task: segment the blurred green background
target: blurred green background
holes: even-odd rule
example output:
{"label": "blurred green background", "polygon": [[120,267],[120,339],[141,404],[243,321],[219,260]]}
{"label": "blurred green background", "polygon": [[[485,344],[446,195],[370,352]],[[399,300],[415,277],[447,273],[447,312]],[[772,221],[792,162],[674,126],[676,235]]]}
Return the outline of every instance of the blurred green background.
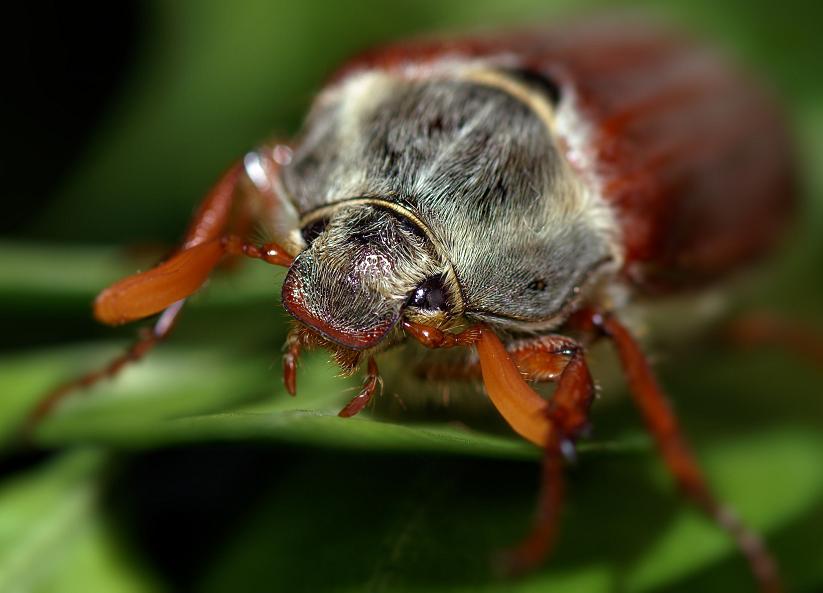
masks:
{"label": "blurred green background", "polygon": [[[339,419],[335,415],[357,382],[340,380],[321,354],[307,357],[299,376],[299,397],[291,400],[282,390],[278,360],[286,323],[276,297],[281,276],[264,266],[249,265],[215,279],[187,310],[173,340],[116,380],[70,400],[40,426],[28,448],[13,441],[19,422],[44,390],[119,353],[135,330],[96,327],[88,305],[101,286],[152,261],[179,238],[198,199],[226,164],[266,137],[293,134],[311,98],[335,67],[357,50],[405,35],[535,21],[598,7],[596,3],[532,1],[303,2],[182,0],[175,2],[124,2],[94,9],[47,1],[8,16],[11,65],[4,92],[0,264],[0,433],[5,443],[0,459],[0,592],[307,591],[386,592],[443,591],[664,592],[753,590],[747,569],[726,538],[676,495],[626,397],[606,392],[594,411],[594,433],[572,470],[559,550],[543,570],[514,583],[494,577],[489,557],[527,531],[536,494],[537,452],[502,431],[468,430],[457,410],[439,407],[429,416]],[[709,340],[699,347],[658,354],[657,367],[716,490],[770,541],[793,592],[823,589],[823,374],[780,349],[741,352]],[[820,12],[813,3],[684,0],[631,6],[657,12],[718,43],[768,79],[782,96],[795,131],[807,198],[788,247],[765,267],[764,282],[739,297],[739,305],[771,308],[823,328],[823,90]]]}

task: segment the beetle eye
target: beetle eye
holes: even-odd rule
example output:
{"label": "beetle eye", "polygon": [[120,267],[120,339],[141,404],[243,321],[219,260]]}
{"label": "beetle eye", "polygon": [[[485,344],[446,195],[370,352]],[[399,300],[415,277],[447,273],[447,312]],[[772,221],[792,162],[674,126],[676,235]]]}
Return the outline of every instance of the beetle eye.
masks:
{"label": "beetle eye", "polygon": [[308,246],[325,230],[328,223],[328,219],[319,219],[310,223],[301,230],[302,237]]}
{"label": "beetle eye", "polygon": [[408,306],[426,310],[443,310],[445,307],[445,292],[442,276],[434,276],[427,279],[416,288],[409,297]]}

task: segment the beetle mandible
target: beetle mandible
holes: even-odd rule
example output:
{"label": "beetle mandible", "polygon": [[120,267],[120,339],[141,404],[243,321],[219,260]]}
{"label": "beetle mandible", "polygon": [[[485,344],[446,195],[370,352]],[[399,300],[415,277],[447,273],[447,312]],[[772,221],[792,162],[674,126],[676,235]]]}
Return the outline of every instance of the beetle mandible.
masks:
{"label": "beetle mandible", "polygon": [[[776,241],[792,210],[794,183],[787,133],[767,94],[723,59],[665,26],[597,19],[537,30],[402,43],[365,53],[339,69],[316,99],[299,136],[292,144],[265,143],[229,169],[202,203],[179,250],[158,267],[129,277],[102,291],[94,305],[96,318],[115,325],[162,313],[153,330],[106,368],[55,390],[31,416],[40,419],[70,390],[114,373],[167,337],[187,297],[196,291],[225,256],[246,256],[288,267],[280,298],[295,322],[284,351],[284,378],[288,392],[295,394],[297,361],[304,348],[327,348],[347,373],[366,365],[364,388],[339,414],[350,417],[368,404],[379,385],[378,354],[411,338],[430,348],[475,347],[477,353],[453,377],[480,373],[490,399],[515,431],[544,450],[540,522],[509,558],[515,571],[536,565],[551,550],[563,491],[563,464],[587,426],[594,389],[583,346],[602,337],[614,343],[635,401],[681,491],[734,537],[764,591],[781,591],[776,568],[765,546],[713,497],[638,344],[619,317],[626,303],[708,285],[764,252]],[[261,246],[246,241],[250,218],[267,231],[272,241]],[[547,402],[526,381],[556,382],[555,394]]]}

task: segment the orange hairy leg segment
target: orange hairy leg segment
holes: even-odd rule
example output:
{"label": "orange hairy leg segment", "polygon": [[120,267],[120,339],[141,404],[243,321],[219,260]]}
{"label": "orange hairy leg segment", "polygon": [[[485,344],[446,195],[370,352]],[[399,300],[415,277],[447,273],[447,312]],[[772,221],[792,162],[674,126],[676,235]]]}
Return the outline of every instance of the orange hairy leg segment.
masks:
{"label": "orange hairy leg segment", "polygon": [[476,343],[483,380],[489,397],[496,408],[513,430],[534,444],[543,447],[548,443],[552,426],[549,418],[547,402],[528,385],[497,336],[488,327],[480,327],[480,336]]}
{"label": "orange hairy leg segment", "polygon": [[200,288],[224,255],[243,255],[281,265],[290,265],[291,257],[281,248],[271,243],[262,248],[246,244],[240,238],[227,236],[237,200],[237,188],[243,169],[242,163],[237,162],[224,173],[200,204],[180,249],[167,260],[150,270],[127,277],[101,292],[94,303],[94,314],[99,321],[113,325],[126,323],[158,313],[178,301],[189,296]]}
{"label": "orange hairy leg segment", "polygon": [[95,317],[101,322],[113,325],[121,324],[140,319],[159,312],[174,303],[191,295],[202,286],[224,255],[240,255],[265,261],[270,264],[288,266],[292,259],[283,248],[273,243],[259,246],[249,244],[236,237],[230,236],[211,240],[180,251],[164,262],[150,270],[127,277],[101,292],[95,301],[94,308]]}
{"label": "orange hairy leg segment", "polygon": [[118,325],[146,317],[159,312],[174,303],[191,295],[204,283],[225,252],[219,240],[212,240],[179,252],[153,269],[127,277],[102,291],[94,301],[94,315],[97,320],[110,325]]}
{"label": "orange hairy leg segment", "polygon": [[448,348],[457,346],[474,344],[477,349],[482,378],[491,401],[509,425],[520,435],[536,445],[543,447],[548,442],[551,425],[548,414],[548,403],[528,385],[500,340],[491,329],[483,325],[473,326],[458,334],[450,334],[436,328],[404,320],[403,328],[412,337],[428,348]]}

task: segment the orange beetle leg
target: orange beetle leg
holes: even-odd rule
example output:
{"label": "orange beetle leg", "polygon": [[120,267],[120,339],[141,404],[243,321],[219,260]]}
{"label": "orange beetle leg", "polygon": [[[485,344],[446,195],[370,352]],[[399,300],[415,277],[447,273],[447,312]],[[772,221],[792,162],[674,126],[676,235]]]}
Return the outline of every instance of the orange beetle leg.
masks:
{"label": "orange beetle leg", "polygon": [[[522,543],[505,555],[505,570],[516,573],[534,568],[549,554],[555,539],[564,490],[563,468],[566,459],[573,454],[573,443],[588,426],[588,412],[594,396],[594,386],[579,343],[564,336],[550,335],[515,343],[507,350],[493,332],[485,326],[477,326],[458,334],[447,333],[406,321],[403,328],[427,347],[445,347],[474,343],[477,348],[481,373],[490,400],[510,426],[520,435],[544,449],[540,492],[536,519],[532,531]],[[557,381],[558,385],[551,400],[547,402],[526,383],[523,374],[533,381]]]}
{"label": "orange beetle leg", "polygon": [[749,563],[761,590],[765,593],[778,593],[783,591],[776,564],[760,538],[744,526],[728,508],[718,502],[711,493],[694,456],[681,432],[676,418],[656,380],[641,349],[629,331],[613,315],[593,313],[592,318],[601,331],[612,340],[617,350],[636,404],[643,415],[648,429],[653,435],[664,461],[683,492],[722,528],[732,536]]}
{"label": "orange beetle leg", "polygon": [[823,369],[823,335],[818,331],[803,324],[766,311],[754,311],[746,314],[732,321],[725,330],[726,337],[736,345],[751,348],[765,346],[779,347],[806,360],[819,369]]}
{"label": "orange beetle leg", "polygon": [[372,399],[377,389],[378,384],[382,386],[382,381],[374,358],[369,358],[367,375],[360,393],[353,398],[338,414],[341,417],[352,417],[361,411]]}
{"label": "orange beetle leg", "polygon": [[302,345],[299,329],[293,328],[289,333],[284,347],[285,351],[283,355],[283,377],[284,383],[287,393],[292,396],[296,396],[297,364],[301,355]]}
{"label": "orange beetle leg", "polygon": [[77,389],[88,387],[108,377],[114,376],[127,364],[138,361],[171,333],[182,310],[185,300],[180,300],[165,309],[151,330],[144,329],[139,333],[138,338],[131,347],[108,363],[105,367],[63,384],[43,397],[29,415],[24,428],[24,433],[28,433],[67,395]]}
{"label": "orange beetle leg", "polygon": [[216,240],[224,234],[228,226],[243,165],[238,162],[229,168],[221,177],[200,204],[186,234],[180,250],[168,260],[151,270],[130,276],[116,283],[99,294],[94,303],[94,315],[101,322],[112,325],[121,324],[155,314],[196,291],[219,261],[223,252]]}
{"label": "orange beetle leg", "polygon": [[[573,454],[573,442],[587,429],[589,410],[594,397],[594,386],[580,346],[567,337],[551,335],[527,341],[515,346],[511,353],[522,367],[518,369],[498,338],[490,329],[483,327],[477,345],[484,382],[489,397],[510,425],[521,435],[544,448],[541,483],[536,519],[532,531],[522,543],[505,555],[506,571],[517,573],[537,567],[551,551],[555,540],[565,488],[563,471],[565,460]],[[521,368],[531,378],[537,380],[557,380],[557,387],[551,400],[546,402],[528,386],[521,374]]]}
{"label": "orange beetle leg", "polygon": [[202,286],[224,255],[241,255],[262,260],[275,265],[288,266],[293,260],[282,247],[272,243],[260,247],[246,243],[235,237],[222,237],[199,244],[179,252],[153,269],[127,277],[101,292],[94,302],[94,316],[101,322],[112,325],[118,325],[146,317],[159,312],[168,306],[191,295]]}
{"label": "orange beetle leg", "polygon": [[476,344],[484,385],[491,401],[513,430],[536,445],[543,447],[550,439],[550,434],[553,429],[549,416],[549,404],[527,384],[520,370],[495,334],[487,328],[482,327],[480,338]]}
{"label": "orange beetle leg", "polygon": [[27,424],[27,432],[52,410],[62,398],[77,388],[87,387],[118,372],[127,364],[141,358],[170,334],[186,299],[204,283],[213,269],[225,255],[243,255],[279,265],[289,265],[291,258],[283,249],[274,243],[259,247],[245,243],[237,237],[225,236],[236,200],[236,189],[242,173],[242,164],[236,163],[224,174],[200,205],[187,233],[181,249],[166,261],[150,270],[127,277],[101,292],[94,302],[94,315],[101,322],[114,325],[132,321],[163,312],[152,331],[143,331],[137,341],[123,354],[112,361],[104,368],[62,385],[44,397],[30,415]]}
{"label": "orange beetle leg", "polygon": [[213,240],[179,252],[153,269],[127,277],[102,291],[94,301],[94,316],[98,321],[111,325],[118,325],[146,317],[161,311],[173,303],[185,298],[195,292],[205,281],[225,253],[218,240]]}

